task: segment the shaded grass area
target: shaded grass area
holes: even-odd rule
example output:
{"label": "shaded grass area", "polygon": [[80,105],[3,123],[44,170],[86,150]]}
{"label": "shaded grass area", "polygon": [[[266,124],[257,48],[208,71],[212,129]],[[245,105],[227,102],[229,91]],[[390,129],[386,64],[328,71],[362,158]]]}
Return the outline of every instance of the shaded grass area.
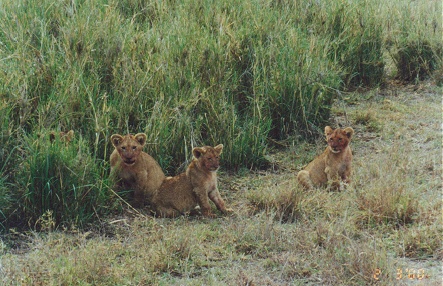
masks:
{"label": "shaded grass area", "polygon": [[[102,219],[93,232],[84,232],[73,229],[63,232],[30,233],[27,249],[2,248],[1,269],[3,282],[7,285],[25,284],[116,285],[132,284],[205,285],[364,285],[372,284],[387,285],[419,283],[438,286],[441,282],[441,267],[442,251],[441,190],[442,184],[441,133],[435,131],[441,129],[440,89],[424,85],[410,89],[396,86],[389,89],[375,90],[363,95],[352,93],[345,99],[352,103],[338,102],[333,107],[331,121],[338,123],[347,121],[357,130],[352,145],[354,156],[354,171],[351,186],[344,192],[326,192],[320,189],[310,192],[302,191],[295,181],[295,173],[324,148],[324,141],[314,145],[296,141],[286,150],[268,155],[276,167],[274,171],[256,171],[244,176],[234,176],[221,172],[220,177],[220,189],[228,205],[235,210],[232,216],[207,219],[196,217],[183,217],[176,219],[156,219],[127,211],[125,215]],[[361,120],[362,111],[372,113],[366,120]],[[370,125],[375,119],[381,128],[374,130]],[[354,102],[354,97],[366,97],[370,100]],[[399,282],[399,268],[402,275]]]}

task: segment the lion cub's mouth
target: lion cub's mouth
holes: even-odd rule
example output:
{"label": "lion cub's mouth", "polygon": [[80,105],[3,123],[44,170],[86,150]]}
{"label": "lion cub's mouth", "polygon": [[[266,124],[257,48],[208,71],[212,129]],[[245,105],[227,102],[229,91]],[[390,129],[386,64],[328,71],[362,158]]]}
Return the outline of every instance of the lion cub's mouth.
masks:
{"label": "lion cub's mouth", "polygon": [[342,152],[341,151],[340,149],[335,149],[331,147],[330,148],[331,152],[335,154]]}
{"label": "lion cub's mouth", "polygon": [[131,159],[126,159],[128,160],[124,160],[124,164],[130,166],[134,164],[135,164],[135,160]]}

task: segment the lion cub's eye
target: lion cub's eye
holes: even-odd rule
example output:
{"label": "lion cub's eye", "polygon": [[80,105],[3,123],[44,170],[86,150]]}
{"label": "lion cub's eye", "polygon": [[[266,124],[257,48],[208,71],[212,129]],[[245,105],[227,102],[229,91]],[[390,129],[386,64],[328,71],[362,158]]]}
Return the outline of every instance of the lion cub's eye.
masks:
{"label": "lion cub's eye", "polygon": [[122,150],[126,150],[126,147],[122,146],[122,148],[121,146]]}
{"label": "lion cub's eye", "polygon": [[136,150],[137,147],[136,146],[132,146],[132,150]]}
{"label": "lion cub's eye", "polygon": [[339,142],[343,141],[342,140],[342,138],[339,138]]}

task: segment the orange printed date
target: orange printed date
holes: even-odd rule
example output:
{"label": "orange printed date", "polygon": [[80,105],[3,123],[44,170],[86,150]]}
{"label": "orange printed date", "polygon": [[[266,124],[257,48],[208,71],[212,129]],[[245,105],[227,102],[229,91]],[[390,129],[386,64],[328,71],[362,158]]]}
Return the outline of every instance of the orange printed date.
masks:
{"label": "orange printed date", "polygon": [[[397,280],[405,279],[414,280],[420,280],[429,278],[429,275],[427,274],[425,269],[419,268],[421,269],[407,268],[405,269],[401,268],[397,268],[396,271],[395,276]],[[383,274],[381,269],[380,268],[376,268],[373,272],[373,279],[375,280],[379,280],[382,274]]]}

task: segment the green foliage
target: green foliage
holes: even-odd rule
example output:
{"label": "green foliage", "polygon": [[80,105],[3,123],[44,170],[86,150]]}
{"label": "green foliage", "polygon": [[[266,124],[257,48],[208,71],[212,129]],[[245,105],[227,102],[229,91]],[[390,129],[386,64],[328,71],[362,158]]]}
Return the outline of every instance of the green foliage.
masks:
{"label": "green foliage", "polygon": [[74,140],[70,142],[61,142],[57,135],[53,143],[47,136],[23,138],[25,144],[22,156],[27,159],[21,166],[16,179],[16,183],[19,187],[17,194],[20,204],[17,215],[24,215],[30,224],[39,228],[46,222],[53,221],[54,225],[81,225],[90,221],[94,215],[100,213],[109,194],[100,178],[103,176],[103,172],[94,161],[82,140]]}
{"label": "green foliage", "polygon": [[[441,31],[442,23],[442,16],[433,12],[442,10],[442,1],[423,1],[413,2],[397,0],[389,3],[379,17],[384,26],[388,27],[384,33],[385,45],[394,61],[397,72],[396,76],[401,80],[406,81],[415,81],[422,80],[432,75],[433,71],[442,69],[442,55],[443,49],[441,41],[442,37]],[[393,15],[396,17],[387,17]]]}
{"label": "green foliage", "polygon": [[0,149],[0,232],[7,226],[9,217],[14,211],[14,207],[16,207],[16,199],[13,195],[11,181],[14,175],[15,165],[16,160],[14,154],[17,150],[17,146],[11,144],[10,139],[11,135],[10,124],[11,117],[14,107],[8,106],[2,101],[0,104],[0,146],[3,146]]}
{"label": "green foliage", "polygon": [[407,81],[422,80],[432,75],[433,71],[438,68],[439,60],[438,53],[441,58],[442,46],[432,47],[428,40],[420,40],[412,42],[407,42],[403,45],[398,50],[394,55],[395,63],[398,71],[397,75],[399,79]]}
{"label": "green foliage", "polygon": [[5,223],[7,219],[7,217],[12,211],[13,205],[14,207],[14,202],[6,182],[6,178],[2,176],[1,178],[0,176],[0,229],[6,228],[5,227]]}
{"label": "green foliage", "polygon": [[384,73],[383,46],[383,28],[378,20],[374,10],[374,4],[358,1],[333,1],[332,3],[324,1],[307,4],[306,22],[310,23],[307,28],[311,31],[325,37],[329,40],[327,49],[326,50],[330,59],[342,68],[342,73],[341,75],[345,88],[351,88],[361,86],[371,87],[376,86],[383,82]]}

